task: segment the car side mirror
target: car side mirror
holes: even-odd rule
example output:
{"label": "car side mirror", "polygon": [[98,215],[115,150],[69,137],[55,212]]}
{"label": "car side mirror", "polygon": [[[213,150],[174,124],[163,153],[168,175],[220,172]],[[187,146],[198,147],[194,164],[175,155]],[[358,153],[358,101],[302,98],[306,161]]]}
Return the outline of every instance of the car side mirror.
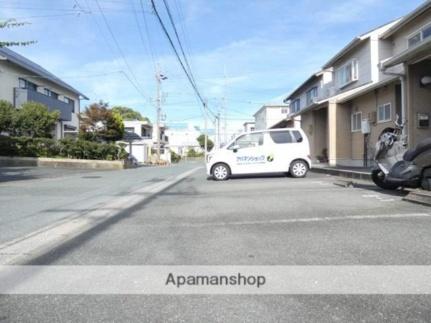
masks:
{"label": "car side mirror", "polygon": [[231,149],[234,151],[232,152],[236,153],[240,148],[240,146],[238,145],[234,145],[234,147],[233,145]]}

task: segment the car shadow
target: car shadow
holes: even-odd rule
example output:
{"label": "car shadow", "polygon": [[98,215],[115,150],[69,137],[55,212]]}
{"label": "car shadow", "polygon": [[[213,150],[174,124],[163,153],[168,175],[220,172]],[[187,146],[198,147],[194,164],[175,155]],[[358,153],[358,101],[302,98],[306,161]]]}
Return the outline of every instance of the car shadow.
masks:
{"label": "car shadow", "polygon": [[[232,175],[229,177],[229,181],[231,180],[235,181],[236,180],[253,179],[262,178],[278,178],[289,177],[293,178],[290,174],[284,173],[267,173],[263,174],[250,174],[236,175]],[[215,181],[213,177],[211,176],[207,176],[207,180],[213,180]]]}

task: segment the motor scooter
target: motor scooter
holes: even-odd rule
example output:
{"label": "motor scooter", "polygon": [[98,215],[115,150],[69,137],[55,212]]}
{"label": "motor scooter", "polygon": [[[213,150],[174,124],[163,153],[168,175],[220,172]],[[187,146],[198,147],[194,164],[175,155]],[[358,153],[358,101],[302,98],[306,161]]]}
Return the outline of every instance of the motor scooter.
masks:
{"label": "motor scooter", "polygon": [[377,166],[372,172],[372,179],[375,184],[383,189],[394,190],[400,187],[421,188],[427,190],[431,190],[431,137],[427,138],[419,143],[416,147],[408,150],[406,137],[401,132],[406,124],[398,123],[398,115],[395,124],[395,128],[387,128],[382,132],[376,145],[376,150],[374,159]]}

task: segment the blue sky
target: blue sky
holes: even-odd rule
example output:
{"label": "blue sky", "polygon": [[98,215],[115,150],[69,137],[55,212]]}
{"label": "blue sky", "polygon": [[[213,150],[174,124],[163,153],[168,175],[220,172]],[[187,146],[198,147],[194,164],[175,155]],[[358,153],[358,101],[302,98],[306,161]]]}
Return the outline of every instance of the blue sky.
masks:
{"label": "blue sky", "polygon": [[[213,111],[220,109],[222,96],[226,96],[229,129],[237,129],[242,122],[250,119],[263,103],[275,101],[293,89],[312,73],[316,71],[333,55],[355,36],[404,15],[421,4],[424,0],[301,0],[168,0],[198,86]],[[154,65],[158,64],[168,79],[162,83],[165,94],[164,111],[167,116],[167,122],[190,122],[202,126],[200,107],[163,34],[150,7],[150,0],[143,0],[144,13],[138,0],[0,0],[0,19],[17,17],[32,24],[0,32],[0,40],[38,40],[37,44],[15,50],[43,66],[90,97],[92,102],[102,99],[113,105],[124,105],[134,108],[154,120],[154,107],[152,101],[156,91]],[[98,2],[120,47],[119,51],[106,25],[99,8]],[[155,0],[159,10],[163,13],[163,0]],[[139,93],[129,81],[125,74],[139,86]],[[148,35],[145,28],[145,20],[148,27]]]}

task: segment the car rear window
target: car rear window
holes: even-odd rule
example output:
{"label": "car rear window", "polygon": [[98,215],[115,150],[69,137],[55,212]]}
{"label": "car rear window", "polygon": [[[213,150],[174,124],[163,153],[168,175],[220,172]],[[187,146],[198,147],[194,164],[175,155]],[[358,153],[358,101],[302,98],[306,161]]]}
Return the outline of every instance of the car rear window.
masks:
{"label": "car rear window", "polygon": [[280,144],[291,143],[293,142],[292,137],[290,133],[290,131],[278,131],[274,132],[270,132],[270,135],[275,144]]}
{"label": "car rear window", "polygon": [[299,143],[303,141],[303,138],[300,132],[296,130],[292,131],[292,132],[294,139],[295,142]]}

